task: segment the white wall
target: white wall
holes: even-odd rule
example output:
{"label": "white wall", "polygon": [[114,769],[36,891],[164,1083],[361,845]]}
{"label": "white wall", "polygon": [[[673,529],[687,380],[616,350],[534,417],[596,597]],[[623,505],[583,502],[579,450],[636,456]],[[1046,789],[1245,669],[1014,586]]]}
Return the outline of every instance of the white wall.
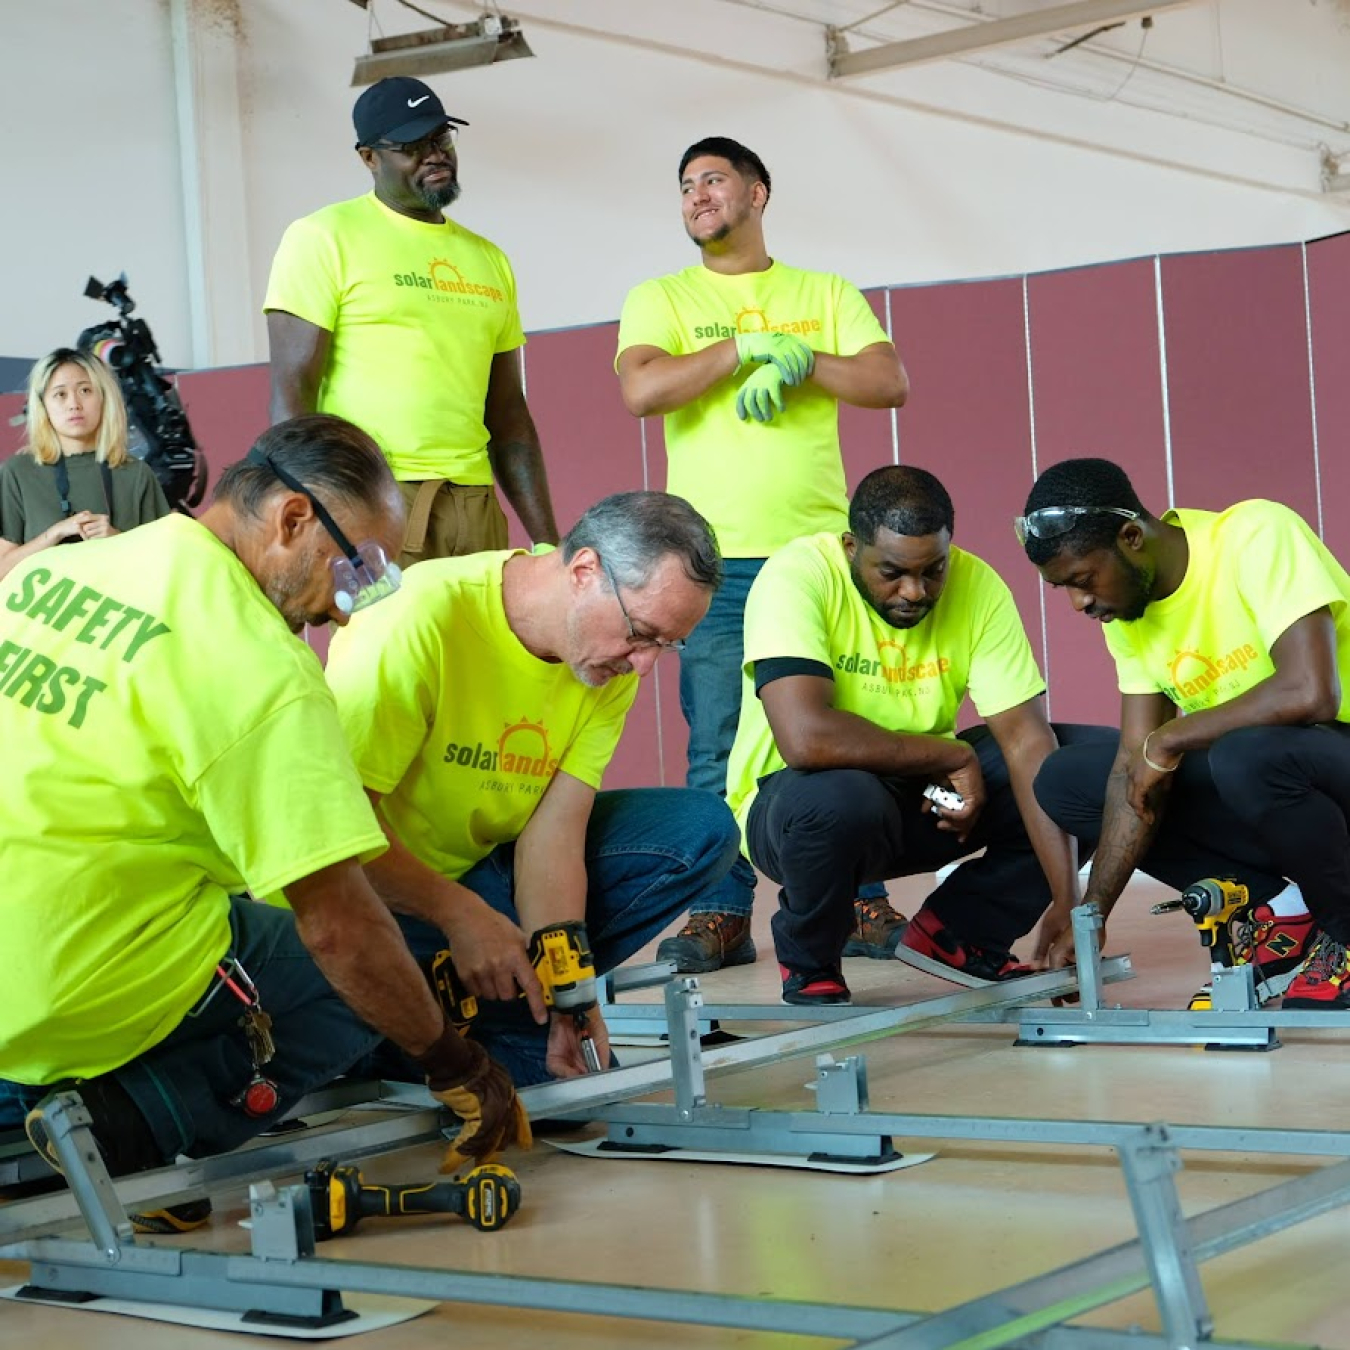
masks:
{"label": "white wall", "polygon": [[[863,286],[1035,270],[1148,253],[1300,239],[1350,228],[1350,201],[1319,194],[1313,129],[1272,111],[1173,84],[1177,116],[1122,102],[1055,93],[968,63],[946,63],[838,86],[826,83],[819,29],[714,0],[530,0],[516,8],[538,59],[432,79],[449,108],[473,122],[461,140],[462,221],[502,243],[516,264],[527,328],[563,326],[615,318],[630,284],[693,258],[679,222],[675,170],[683,146],[705,134],[730,134],[758,149],[776,177],[767,230],[774,253],[798,264],[840,271]],[[368,177],[351,149],[351,60],[366,44],[367,15],[345,0],[0,0],[0,108],[9,172],[0,248],[0,354],[35,355],[112,313],[80,297],[86,276],[129,270],[133,291],[170,364],[215,366],[266,358],[260,303],[273,247],[291,218],[367,187]],[[1169,40],[1207,52],[1214,15],[1224,13],[1227,48],[1247,83],[1260,87],[1263,42],[1273,84],[1304,67],[1310,96],[1326,100],[1322,71],[1350,59],[1350,36],[1325,7],[1226,0],[1193,8]],[[388,0],[375,0],[389,31],[426,25]],[[1146,102],[1161,78],[1141,70],[1129,86]],[[449,21],[471,17],[468,5],[426,0]]]}

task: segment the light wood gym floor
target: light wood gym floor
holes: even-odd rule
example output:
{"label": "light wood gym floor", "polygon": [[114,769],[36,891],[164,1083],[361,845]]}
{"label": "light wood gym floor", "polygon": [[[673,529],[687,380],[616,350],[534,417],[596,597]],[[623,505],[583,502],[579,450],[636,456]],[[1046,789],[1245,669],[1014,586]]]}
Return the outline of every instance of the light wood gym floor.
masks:
{"label": "light wood gym floor", "polygon": [[[1119,1166],[1109,1150],[902,1140],[903,1151],[938,1151],[931,1162],[884,1177],[851,1177],[782,1169],[572,1158],[539,1143],[531,1154],[508,1156],[525,1194],[519,1218],[500,1234],[481,1234],[454,1220],[366,1221],[351,1237],[325,1244],[325,1257],[921,1310],[948,1307],[1135,1236]],[[1011,1027],[986,1024],[898,1036],[866,1045],[873,1110],[1335,1129],[1350,1115],[1350,1033],[1289,1033],[1275,1053],[1215,1053],[1172,1047],[1015,1048]],[[1343,1209],[1201,1267],[1218,1338],[1314,1344],[1350,1350],[1345,1279],[1350,1213]],[[616,1350],[629,1347],[815,1348],[843,1342],[581,1316],[441,1305],[422,1318],[356,1339],[366,1349]],[[1108,1001],[1130,1006],[1183,1007],[1207,968],[1189,919],[1147,914],[1163,888],[1136,881],[1110,927],[1108,951],[1130,950],[1140,977],[1108,988]],[[187,1330],[126,1317],[0,1304],[0,1345],[49,1350],[94,1346],[106,1350],[205,1350],[279,1343],[269,1338]],[[1198,1212],[1327,1164],[1326,1160],[1189,1154],[1178,1184],[1187,1213]],[[711,1080],[709,1098],[735,1105],[808,1109],[808,1058]],[[762,882],[756,924],[761,957],[755,965],[703,977],[708,1001],[774,1002],[780,991],[767,928],[775,893]],[[951,994],[955,987],[895,963],[854,960],[845,969],[857,1003],[877,1006]],[[246,1251],[242,1196],[221,1201],[209,1232],[166,1241]],[[436,1150],[422,1147],[366,1165],[367,1174],[385,1180],[425,1180],[435,1170]],[[1158,1328],[1150,1297],[1139,1295],[1088,1316],[1098,1326]],[[893,904],[909,912],[921,902],[930,878],[891,884]],[[18,1282],[26,1268],[0,1263],[0,1285]]]}

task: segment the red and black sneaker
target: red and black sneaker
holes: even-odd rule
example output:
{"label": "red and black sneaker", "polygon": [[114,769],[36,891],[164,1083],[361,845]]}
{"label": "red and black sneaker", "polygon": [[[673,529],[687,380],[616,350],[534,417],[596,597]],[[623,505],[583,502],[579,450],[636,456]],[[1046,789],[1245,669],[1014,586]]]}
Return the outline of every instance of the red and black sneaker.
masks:
{"label": "red and black sneaker", "polygon": [[1327,1011],[1350,1010],[1350,953],[1347,946],[1319,931],[1306,959],[1285,994],[1282,1005],[1285,1010],[1312,1010]]}
{"label": "red and black sneaker", "polygon": [[967,977],[982,981],[994,982],[1034,973],[1033,968],[1017,961],[1009,951],[992,948],[982,948],[964,940],[945,927],[931,911],[924,907],[917,912],[905,928],[898,945],[928,960],[960,972]]}
{"label": "red and black sneaker", "polygon": [[841,975],[836,972],[795,972],[780,964],[780,973],[782,980],[782,1001],[789,1004],[811,1006],[850,1004],[851,994]]}

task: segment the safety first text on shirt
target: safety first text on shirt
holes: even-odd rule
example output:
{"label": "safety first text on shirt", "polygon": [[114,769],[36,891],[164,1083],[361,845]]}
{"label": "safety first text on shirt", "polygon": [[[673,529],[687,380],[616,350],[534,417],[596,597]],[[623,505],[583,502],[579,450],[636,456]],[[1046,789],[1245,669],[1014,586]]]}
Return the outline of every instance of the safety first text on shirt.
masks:
{"label": "safety first text on shirt", "polygon": [[[121,659],[129,664],[150,641],[169,632],[169,626],[143,611],[66,577],[53,582],[51,571],[38,566],[24,576],[20,587],[4,601],[7,610],[41,623],[60,633],[75,625],[74,641],[107,650],[121,641]],[[6,639],[0,642],[0,694],[40,713],[56,714],[68,711],[68,725],[81,728],[92,696],[107,689],[106,682],[55,660],[36,649]]]}

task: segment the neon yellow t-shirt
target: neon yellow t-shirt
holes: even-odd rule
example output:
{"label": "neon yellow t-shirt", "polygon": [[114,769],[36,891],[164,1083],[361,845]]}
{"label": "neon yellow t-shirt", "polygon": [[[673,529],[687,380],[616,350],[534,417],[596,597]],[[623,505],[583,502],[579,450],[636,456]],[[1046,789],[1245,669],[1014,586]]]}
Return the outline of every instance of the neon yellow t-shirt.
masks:
{"label": "neon yellow t-shirt", "polygon": [[207,528],[175,513],[113,538],[44,551],[0,580],[0,857],[4,858],[0,902],[4,978],[0,980],[0,1076],[36,1085],[115,1069],[162,1040],[199,998],[229,942],[228,895],[246,887],[261,895],[344,859],[373,857],[387,846],[351,763],[318,660],[289,630],[238,559]]}
{"label": "neon yellow t-shirt", "polygon": [[[669,465],[668,490],[689,500],[712,524],[724,557],[767,557],[794,537],[824,530],[841,531],[847,524],[846,486],[839,445],[837,400],[812,381],[785,391],[786,411],[766,424],[739,420],[734,407],[739,388],[757,367],[751,364],[711,388],[701,398],[665,416],[664,429]],[[766,271],[724,276],[700,265],[642,283],[629,292],[622,313],[617,350],[650,345],[673,355],[686,355],[741,332],[773,330],[794,334],[816,351],[846,357],[889,339],[860,292],[837,275],[795,269],[776,262]]]}
{"label": "neon yellow t-shirt", "polygon": [[1184,579],[1172,596],[1151,603],[1138,621],[1115,621],[1103,626],[1107,646],[1116,662],[1119,688],[1125,694],[1164,694],[1185,713],[1222,705],[1270,677],[1276,668],[1269,652],[1277,640],[1295,621],[1328,606],[1335,622],[1342,695],[1337,721],[1350,722],[1350,577],[1302,518],[1286,506],[1259,498],[1237,504],[1220,513],[1185,509],[1170,511],[1162,518],[1184,529],[1190,554]]}
{"label": "neon yellow t-shirt", "polygon": [[866,603],[856,586],[839,536],[823,533],[793,541],[768,560],[749,592],[745,617],[745,655],[740,722],[728,765],[728,802],[744,834],[760,779],[785,767],[754,683],[755,662],[784,657],[807,659],[830,667],[834,682],[833,707],[861,716],[890,731],[954,737],[958,712],[968,692],[982,718],[992,717],[1042,693],[1045,687],[1009,589],[995,571],[979,558],[954,546],[950,549],[947,582],[937,604],[916,627],[903,630],[891,626]]}
{"label": "neon yellow t-shirt", "polygon": [[333,640],[326,671],[359,772],[368,787],[382,794],[381,808],[397,836],[421,862],[455,880],[499,844],[518,838],[557,771],[562,771],[598,789],[637,691],[637,675],[617,677],[598,689],[579,682],[564,663],[547,663],[528,652],[508,625],[502,597],[502,572],[511,552],[493,552],[425,562],[408,571],[398,593],[363,612]]}
{"label": "neon yellow t-shirt", "polygon": [[382,446],[397,479],[412,480],[440,477],[464,484],[490,484],[484,404],[492,358],[524,344],[512,268],[501,249],[450,219],[439,225],[418,221],[388,209],[371,193],[328,207],[292,223],[286,231],[274,259],[264,309],[288,312],[332,333],[329,359],[318,394],[317,410],[345,417],[365,429]]}

